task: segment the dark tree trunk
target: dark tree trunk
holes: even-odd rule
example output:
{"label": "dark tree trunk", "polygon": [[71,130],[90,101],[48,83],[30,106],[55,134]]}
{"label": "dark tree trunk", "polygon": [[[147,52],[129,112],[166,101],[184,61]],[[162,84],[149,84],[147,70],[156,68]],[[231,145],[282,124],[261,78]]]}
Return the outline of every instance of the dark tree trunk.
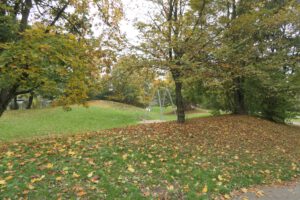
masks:
{"label": "dark tree trunk", "polygon": [[7,108],[7,107],[11,101],[15,98],[16,94],[17,86],[14,86],[14,87],[7,89],[0,89],[0,117],[1,117]]}
{"label": "dark tree trunk", "polygon": [[177,122],[180,123],[184,123],[185,121],[185,116],[184,103],[182,93],[182,82],[178,81],[175,81],[175,90],[176,98],[177,114]]}
{"label": "dark tree trunk", "polygon": [[28,24],[28,20],[30,13],[30,11],[32,7],[32,0],[25,0],[22,11],[21,12],[22,18],[21,16],[20,28],[20,32],[25,32],[23,31],[27,28]]}
{"label": "dark tree trunk", "polygon": [[243,85],[242,78],[238,78],[233,82],[235,82],[235,86],[236,88],[234,92],[234,111],[233,109],[234,114],[247,114],[246,108],[245,105],[245,100],[244,96]]}
{"label": "dark tree trunk", "polygon": [[32,92],[31,91],[30,96],[28,100],[28,103],[26,109],[31,109],[34,97],[34,92]]}

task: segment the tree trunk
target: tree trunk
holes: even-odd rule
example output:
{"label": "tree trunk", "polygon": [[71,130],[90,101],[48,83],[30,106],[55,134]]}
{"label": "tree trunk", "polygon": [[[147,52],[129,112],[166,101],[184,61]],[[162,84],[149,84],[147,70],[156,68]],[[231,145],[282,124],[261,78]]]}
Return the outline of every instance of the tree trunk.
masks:
{"label": "tree trunk", "polygon": [[28,103],[26,109],[31,109],[34,97],[34,92],[32,92],[31,91],[30,96],[28,100]]}
{"label": "tree trunk", "polygon": [[1,117],[7,108],[7,107],[12,100],[16,96],[15,94],[17,87],[18,86],[15,86],[9,89],[0,89],[0,117]]}
{"label": "tree trunk", "polygon": [[183,98],[182,93],[182,82],[181,82],[177,80],[176,82],[175,80],[175,88],[176,98],[177,114],[177,122],[180,123],[184,123],[185,121],[185,114]]}
{"label": "tree trunk", "polygon": [[234,92],[234,111],[233,109],[234,114],[247,114],[246,107],[245,108],[245,103],[244,92],[242,88],[243,88],[242,83],[242,78],[238,78],[233,82],[235,82],[235,86],[236,88]]}
{"label": "tree trunk", "polygon": [[22,11],[21,10],[21,14],[22,18],[21,16],[20,28],[20,32],[24,32],[28,25],[28,20],[30,13],[30,11],[33,5],[32,4],[32,0],[25,0]]}

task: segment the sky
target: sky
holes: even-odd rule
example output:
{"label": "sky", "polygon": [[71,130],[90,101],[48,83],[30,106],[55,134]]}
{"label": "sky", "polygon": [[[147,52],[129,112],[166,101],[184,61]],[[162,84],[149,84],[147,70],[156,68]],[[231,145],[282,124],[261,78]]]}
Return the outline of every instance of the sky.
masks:
{"label": "sky", "polygon": [[121,31],[126,34],[130,42],[134,43],[138,41],[138,31],[134,27],[135,22],[139,21],[143,21],[147,19],[147,15],[150,10],[151,6],[151,3],[147,2],[147,0],[122,0],[124,5],[124,9],[125,17],[123,21],[122,19],[121,26]]}

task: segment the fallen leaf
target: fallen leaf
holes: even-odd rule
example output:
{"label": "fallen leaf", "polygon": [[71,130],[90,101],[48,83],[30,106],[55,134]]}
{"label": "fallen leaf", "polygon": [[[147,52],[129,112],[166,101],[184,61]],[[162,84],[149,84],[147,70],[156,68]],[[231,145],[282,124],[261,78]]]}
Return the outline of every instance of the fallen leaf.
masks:
{"label": "fallen leaf", "polygon": [[208,188],[206,184],[202,190],[202,193],[207,193],[208,192]]}
{"label": "fallen leaf", "polygon": [[249,191],[245,188],[243,188],[240,190],[244,193],[247,193]]}
{"label": "fallen leaf", "polygon": [[52,163],[48,163],[46,166],[47,169],[52,169],[54,165]]}
{"label": "fallen leaf", "polygon": [[127,170],[133,173],[134,171],[135,173],[135,169],[130,165],[129,164],[127,169],[129,169]]}
{"label": "fallen leaf", "polygon": [[77,192],[76,195],[79,197],[81,197],[87,194],[86,192],[82,190],[82,191]]}
{"label": "fallen leaf", "polygon": [[169,191],[173,191],[174,190],[174,186],[172,185],[168,185],[167,188]]}
{"label": "fallen leaf", "polygon": [[6,180],[0,180],[0,185],[6,185]]}
{"label": "fallen leaf", "polygon": [[220,181],[224,180],[223,179],[221,175],[218,175],[218,180]]}
{"label": "fallen leaf", "polygon": [[81,176],[75,172],[74,171],[72,177],[75,178],[79,178]]}
{"label": "fallen leaf", "polygon": [[13,156],[14,154],[14,152],[8,151],[7,153],[6,151],[6,156],[9,157]]}
{"label": "fallen leaf", "polygon": [[7,181],[13,179],[13,176],[9,176],[4,179]]}
{"label": "fallen leaf", "polygon": [[94,172],[90,172],[87,176],[89,178],[91,178],[92,177]]}
{"label": "fallen leaf", "polygon": [[99,183],[100,176],[99,178],[99,176],[95,176],[91,178],[91,182],[95,183]]}
{"label": "fallen leaf", "polygon": [[126,160],[128,156],[128,154],[124,154],[122,157],[123,160]]}
{"label": "fallen leaf", "polygon": [[40,176],[42,177],[36,178],[31,179],[31,183],[33,183],[41,181],[45,178],[45,175]]}
{"label": "fallen leaf", "polygon": [[29,184],[27,185],[28,189],[32,190],[36,188],[31,184]]}
{"label": "fallen leaf", "polygon": [[256,196],[259,197],[263,197],[264,196],[264,192],[260,190],[256,192]]}

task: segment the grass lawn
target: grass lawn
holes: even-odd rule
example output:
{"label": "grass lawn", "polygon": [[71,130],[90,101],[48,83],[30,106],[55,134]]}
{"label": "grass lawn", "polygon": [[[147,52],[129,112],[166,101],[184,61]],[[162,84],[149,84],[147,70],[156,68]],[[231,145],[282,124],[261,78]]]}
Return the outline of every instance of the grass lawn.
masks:
{"label": "grass lawn", "polygon": [[156,124],[139,125],[71,136],[54,137],[45,139],[40,138],[30,142],[11,142],[3,143],[0,148],[0,199],[74,199],[78,198],[87,199],[192,199],[214,199],[220,195],[229,199],[231,191],[259,184],[278,183],[300,176],[300,127],[283,125],[247,116],[221,116],[189,120],[186,124],[182,125],[172,122]]}
{"label": "grass lawn", "polygon": [[[19,111],[7,111],[0,119],[0,142],[5,141],[25,139],[30,139],[35,136],[46,136],[62,134],[66,134],[81,133],[119,127],[123,127],[127,125],[131,125],[139,123],[142,119],[150,119],[152,120],[161,118],[159,108],[154,108],[149,114],[143,109],[119,103],[104,101],[94,101],[89,103],[91,105],[87,108],[80,106],[74,106],[72,110],[68,112],[63,110],[62,108],[54,108]],[[208,113],[194,113],[187,115],[188,118],[206,116],[211,115]],[[163,115],[163,120],[175,120],[177,116],[173,115]],[[170,108],[169,108],[164,111],[170,111]]]}

